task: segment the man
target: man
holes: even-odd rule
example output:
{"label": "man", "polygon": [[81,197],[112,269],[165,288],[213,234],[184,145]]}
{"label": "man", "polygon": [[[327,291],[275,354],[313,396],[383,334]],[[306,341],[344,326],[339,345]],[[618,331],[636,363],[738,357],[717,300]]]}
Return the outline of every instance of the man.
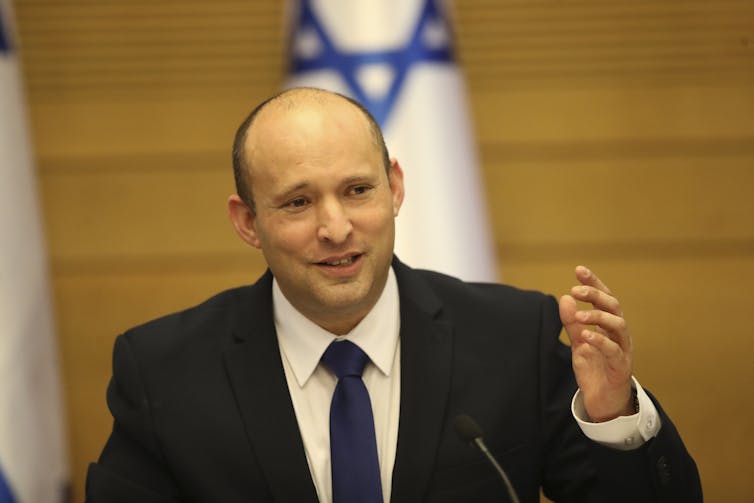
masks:
{"label": "man", "polygon": [[[224,292],[197,307],[140,326],[117,338],[108,402],[114,417],[113,432],[98,462],[89,466],[87,501],[245,502],[384,501],[403,502],[502,501],[504,488],[480,455],[457,438],[452,421],[460,414],[470,414],[487,430],[486,441],[508,474],[522,501],[537,502],[540,486],[555,501],[701,501],[697,470],[669,419],[632,377],[631,339],[618,302],[597,276],[583,266],[575,269],[579,284],[557,304],[553,298],[500,285],[470,284],[433,272],[412,270],[393,257],[394,223],[404,197],[403,174],[397,161],[389,158],[378,126],[363,108],[341,96],[314,89],[293,89],[262,103],[239,128],[234,146],[234,167],[238,194],[228,198],[229,215],[240,238],[263,253],[270,270],[254,285]],[[369,433],[344,442],[346,451],[366,437],[365,448],[343,465],[339,438],[354,424],[335,424],[340,381],[360,384],[368,391]],[[329,350],[351,345],[367,356],[363,376],[337,378],[328,359]],[[354,465],[373,458],[375,488],[355,485],[356,496],[344,497],[342,486],[361,478]],[[557,342],[563,319],[572,350]],[[592,305],[579,310],[576,299]]]}

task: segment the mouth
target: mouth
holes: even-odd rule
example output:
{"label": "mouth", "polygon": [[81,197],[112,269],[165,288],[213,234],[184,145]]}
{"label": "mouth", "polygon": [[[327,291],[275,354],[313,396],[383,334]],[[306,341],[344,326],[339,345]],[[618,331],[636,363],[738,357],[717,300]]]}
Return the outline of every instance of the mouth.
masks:
{"label": "mouth", "polygon": [[360,260],[363,254],[358,253],[340,257],[332,257],[316,263],[317,265],[321,266],[337,268],[345,268],[351,265]]}

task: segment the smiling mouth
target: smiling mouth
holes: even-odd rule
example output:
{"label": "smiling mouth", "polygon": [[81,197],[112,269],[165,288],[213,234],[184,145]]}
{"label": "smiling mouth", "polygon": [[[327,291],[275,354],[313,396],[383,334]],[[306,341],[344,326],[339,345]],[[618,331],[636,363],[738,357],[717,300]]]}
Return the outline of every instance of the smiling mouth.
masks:
{"label": "smiling mouth", "polygon": [[343,267],[348,266],[352,264],[359,259],[363,255],[358,254],[336,260],[318,262],[318,265],[321,265],[333,267]]}

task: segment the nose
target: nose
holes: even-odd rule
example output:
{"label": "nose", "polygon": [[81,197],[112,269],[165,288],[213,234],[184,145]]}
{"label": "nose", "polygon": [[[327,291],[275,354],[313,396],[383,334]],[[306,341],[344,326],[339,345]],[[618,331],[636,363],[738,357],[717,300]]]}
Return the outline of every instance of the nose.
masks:
{"label": "nose", "polygon": [[336,200],[324,200],[319,208],[318,217],[319,220],[317,233],[320,240],[336,244],[340,244],[346,241],[352,232],[353,228],[348,212],[341,202]]}

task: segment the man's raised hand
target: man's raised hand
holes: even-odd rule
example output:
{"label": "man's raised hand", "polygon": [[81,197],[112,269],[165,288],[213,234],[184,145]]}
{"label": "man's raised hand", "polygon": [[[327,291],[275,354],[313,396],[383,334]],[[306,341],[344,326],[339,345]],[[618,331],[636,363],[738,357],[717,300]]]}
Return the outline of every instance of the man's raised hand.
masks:
{"label": "man's raised hand", "polygon": [[[630,334],[619,303],[610,290],[594,273],[582,265],[575,268],[576,277],[580,284],[572,287],[570,295],[562,295],[559,304],[560,316],[571,343],[573,368],[578,385],[583,395],[584,405],[589,416],[594,422],[603,422],[622,415],[634,414],[631,387],[632,363],[632,343]],[[576,300],[590,304],[586,309],[580,309]]]}

